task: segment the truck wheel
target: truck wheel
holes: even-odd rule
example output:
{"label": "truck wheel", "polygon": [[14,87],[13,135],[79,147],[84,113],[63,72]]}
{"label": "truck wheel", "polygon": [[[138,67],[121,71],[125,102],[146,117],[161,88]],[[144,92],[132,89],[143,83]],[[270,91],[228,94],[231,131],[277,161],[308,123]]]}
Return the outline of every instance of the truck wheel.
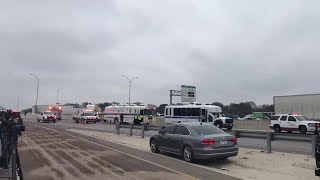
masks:
{"label": "truck wheel", "polygon": [[107,122],[105,119],[104,122]]}
{"label": "truck wheel", "polygon": [[230,130],[228,131],[232,130],[232,127],[227,127],[227,130]]}
{"label": "truck wheel", "polygon": [[301,134],[306,134],[307,133],[307,129],[306,126],[301,126],[300,125],[299,130]]}
{"label": "truck wheel", "polygon": [[53,123],[56,123],[56,120],[53,120]]}
{"label": "truck wheel", "polygon": [[274,131],[277,133],[281,133],[281,129],[279,125],[274,125]]}
{"label": "truck wheel", "polygon": [[223,127],[223,123],[219,121],[217,122],[215,122],[214,125],[221,129]]}

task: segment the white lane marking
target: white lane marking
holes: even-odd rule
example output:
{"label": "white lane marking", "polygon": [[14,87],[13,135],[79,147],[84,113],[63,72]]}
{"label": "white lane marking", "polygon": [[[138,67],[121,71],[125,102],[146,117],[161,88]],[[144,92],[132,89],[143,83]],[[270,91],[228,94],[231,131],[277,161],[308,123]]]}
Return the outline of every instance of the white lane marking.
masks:
{"label": "white lane marking", "polygon": [[200,180],[197,178],[189,175],[175,170],[161,165],[155,163],[138,157],[127,153],[104,145],[88,140],[72,135],[71,135],[67,133],[61,132],[57,130],[50,128],[37,125],[36,125],[32,123],[28,123],[28,124],[39,127],[45,129],[46,129],[57,132],[62,134],[67,135],[71,137],[85,141],[102,147],[118,152],[123,154],[140,160],[154,165],[168,170],[187,177],[191,179],[198,180]]}

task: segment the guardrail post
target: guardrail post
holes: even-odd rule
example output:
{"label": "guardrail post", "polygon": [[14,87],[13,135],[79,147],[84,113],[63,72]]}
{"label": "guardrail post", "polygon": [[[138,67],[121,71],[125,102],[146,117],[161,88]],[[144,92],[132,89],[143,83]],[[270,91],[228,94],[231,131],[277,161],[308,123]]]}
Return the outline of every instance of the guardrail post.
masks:
{"label": "guardrail post", "polygon": [[236,138],[240,138],[240,131],[234,130],[233,129],[233,134]]}
{"label": "guardrail post", "polygon": [[271,136],[271,141],[275,141],[275,135],[272,131]]}
{"label": "guardrail post", "polygon": [[132,136],[132,132],[133,126],[135,124],[130,124],[130,131],[129,136]]}
{"label": "guardrail post", "polygon": [[146,124],[143,124],[141,137],[144,138],[145,132]]}
{"label": "guardrail post", "polygon": [[267,153],[272,153],[271,141],[272,137],[272,133],[270,132],[268,132],[267,135]]}
{"label": "guardrail post", "polygon": [[116,123],[117,135],[120,135],[120,122],[118,122]]}
{"label": "guardrail post", "polygon": [[318,135],[311,135],[312,149],[312,157],[315,157],[316,146],[318,141],[319,137]]}

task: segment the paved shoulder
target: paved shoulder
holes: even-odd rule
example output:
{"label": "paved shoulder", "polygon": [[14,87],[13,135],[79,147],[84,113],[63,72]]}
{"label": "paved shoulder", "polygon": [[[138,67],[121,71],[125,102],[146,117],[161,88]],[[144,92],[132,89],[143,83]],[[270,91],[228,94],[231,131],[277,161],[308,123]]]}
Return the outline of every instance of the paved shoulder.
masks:
{"label": "paved shoulder", "polygon": [[[37,149],[41,148],[42,155],[45,160],[41,160],[49,167],[51,173],[55,173],[55,178],[60,174],[76,177],[75,174],[70,173],[64,168],[57,169],[64,172],[56,174],[52,164],[56,165],[63,162],[63,163],[68,164],[68,168],[72,168],[79,174],[90,176],[95,176],[99,174],[96,179],[100,179],[104,174],[100,172],[108,171],[108,175],[112,175],[113,179],[121,177],[123,180],[125,176],[126,178],[152,179],[206,179],[229,180],[239,180],[239,179],[213,171],[208,170],[192,164],[186,163],[178,159],[174,159],[121,145],[73,133],[57,126],[49,127],[42,127],[37,124],[27,124],[29,131],[25,132],[28,137],[28,141],[34,141],[33,144],[36,144]],[[39,141],[39,134],[45,134],[47,137]],[[87,162],[82,166],[78,164],[82,162]],[[54,139],[49,140],[52,135]],[[121,174],[113,173],[115,172],[121,172]],[[114,167],[115,168],[110,170],[110,167]],[[81,161],[78,159],[84,159]]]}

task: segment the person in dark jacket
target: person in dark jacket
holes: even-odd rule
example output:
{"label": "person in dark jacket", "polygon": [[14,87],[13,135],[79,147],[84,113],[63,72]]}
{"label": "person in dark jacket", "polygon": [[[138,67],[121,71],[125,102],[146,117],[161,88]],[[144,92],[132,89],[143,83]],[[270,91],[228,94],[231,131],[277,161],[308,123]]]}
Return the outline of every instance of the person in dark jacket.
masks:
{"label": "person in dark jacket", "polygon": [[315,150],[315,154],[316,164],[315,174],[316,176],[320,176],[320,143],[319,139],[318,139]]}
{"label": "person in dark jacket", "polygon": [[120,116],[120,123],[124,123],[123,122],[124,117],[122,113]]}

